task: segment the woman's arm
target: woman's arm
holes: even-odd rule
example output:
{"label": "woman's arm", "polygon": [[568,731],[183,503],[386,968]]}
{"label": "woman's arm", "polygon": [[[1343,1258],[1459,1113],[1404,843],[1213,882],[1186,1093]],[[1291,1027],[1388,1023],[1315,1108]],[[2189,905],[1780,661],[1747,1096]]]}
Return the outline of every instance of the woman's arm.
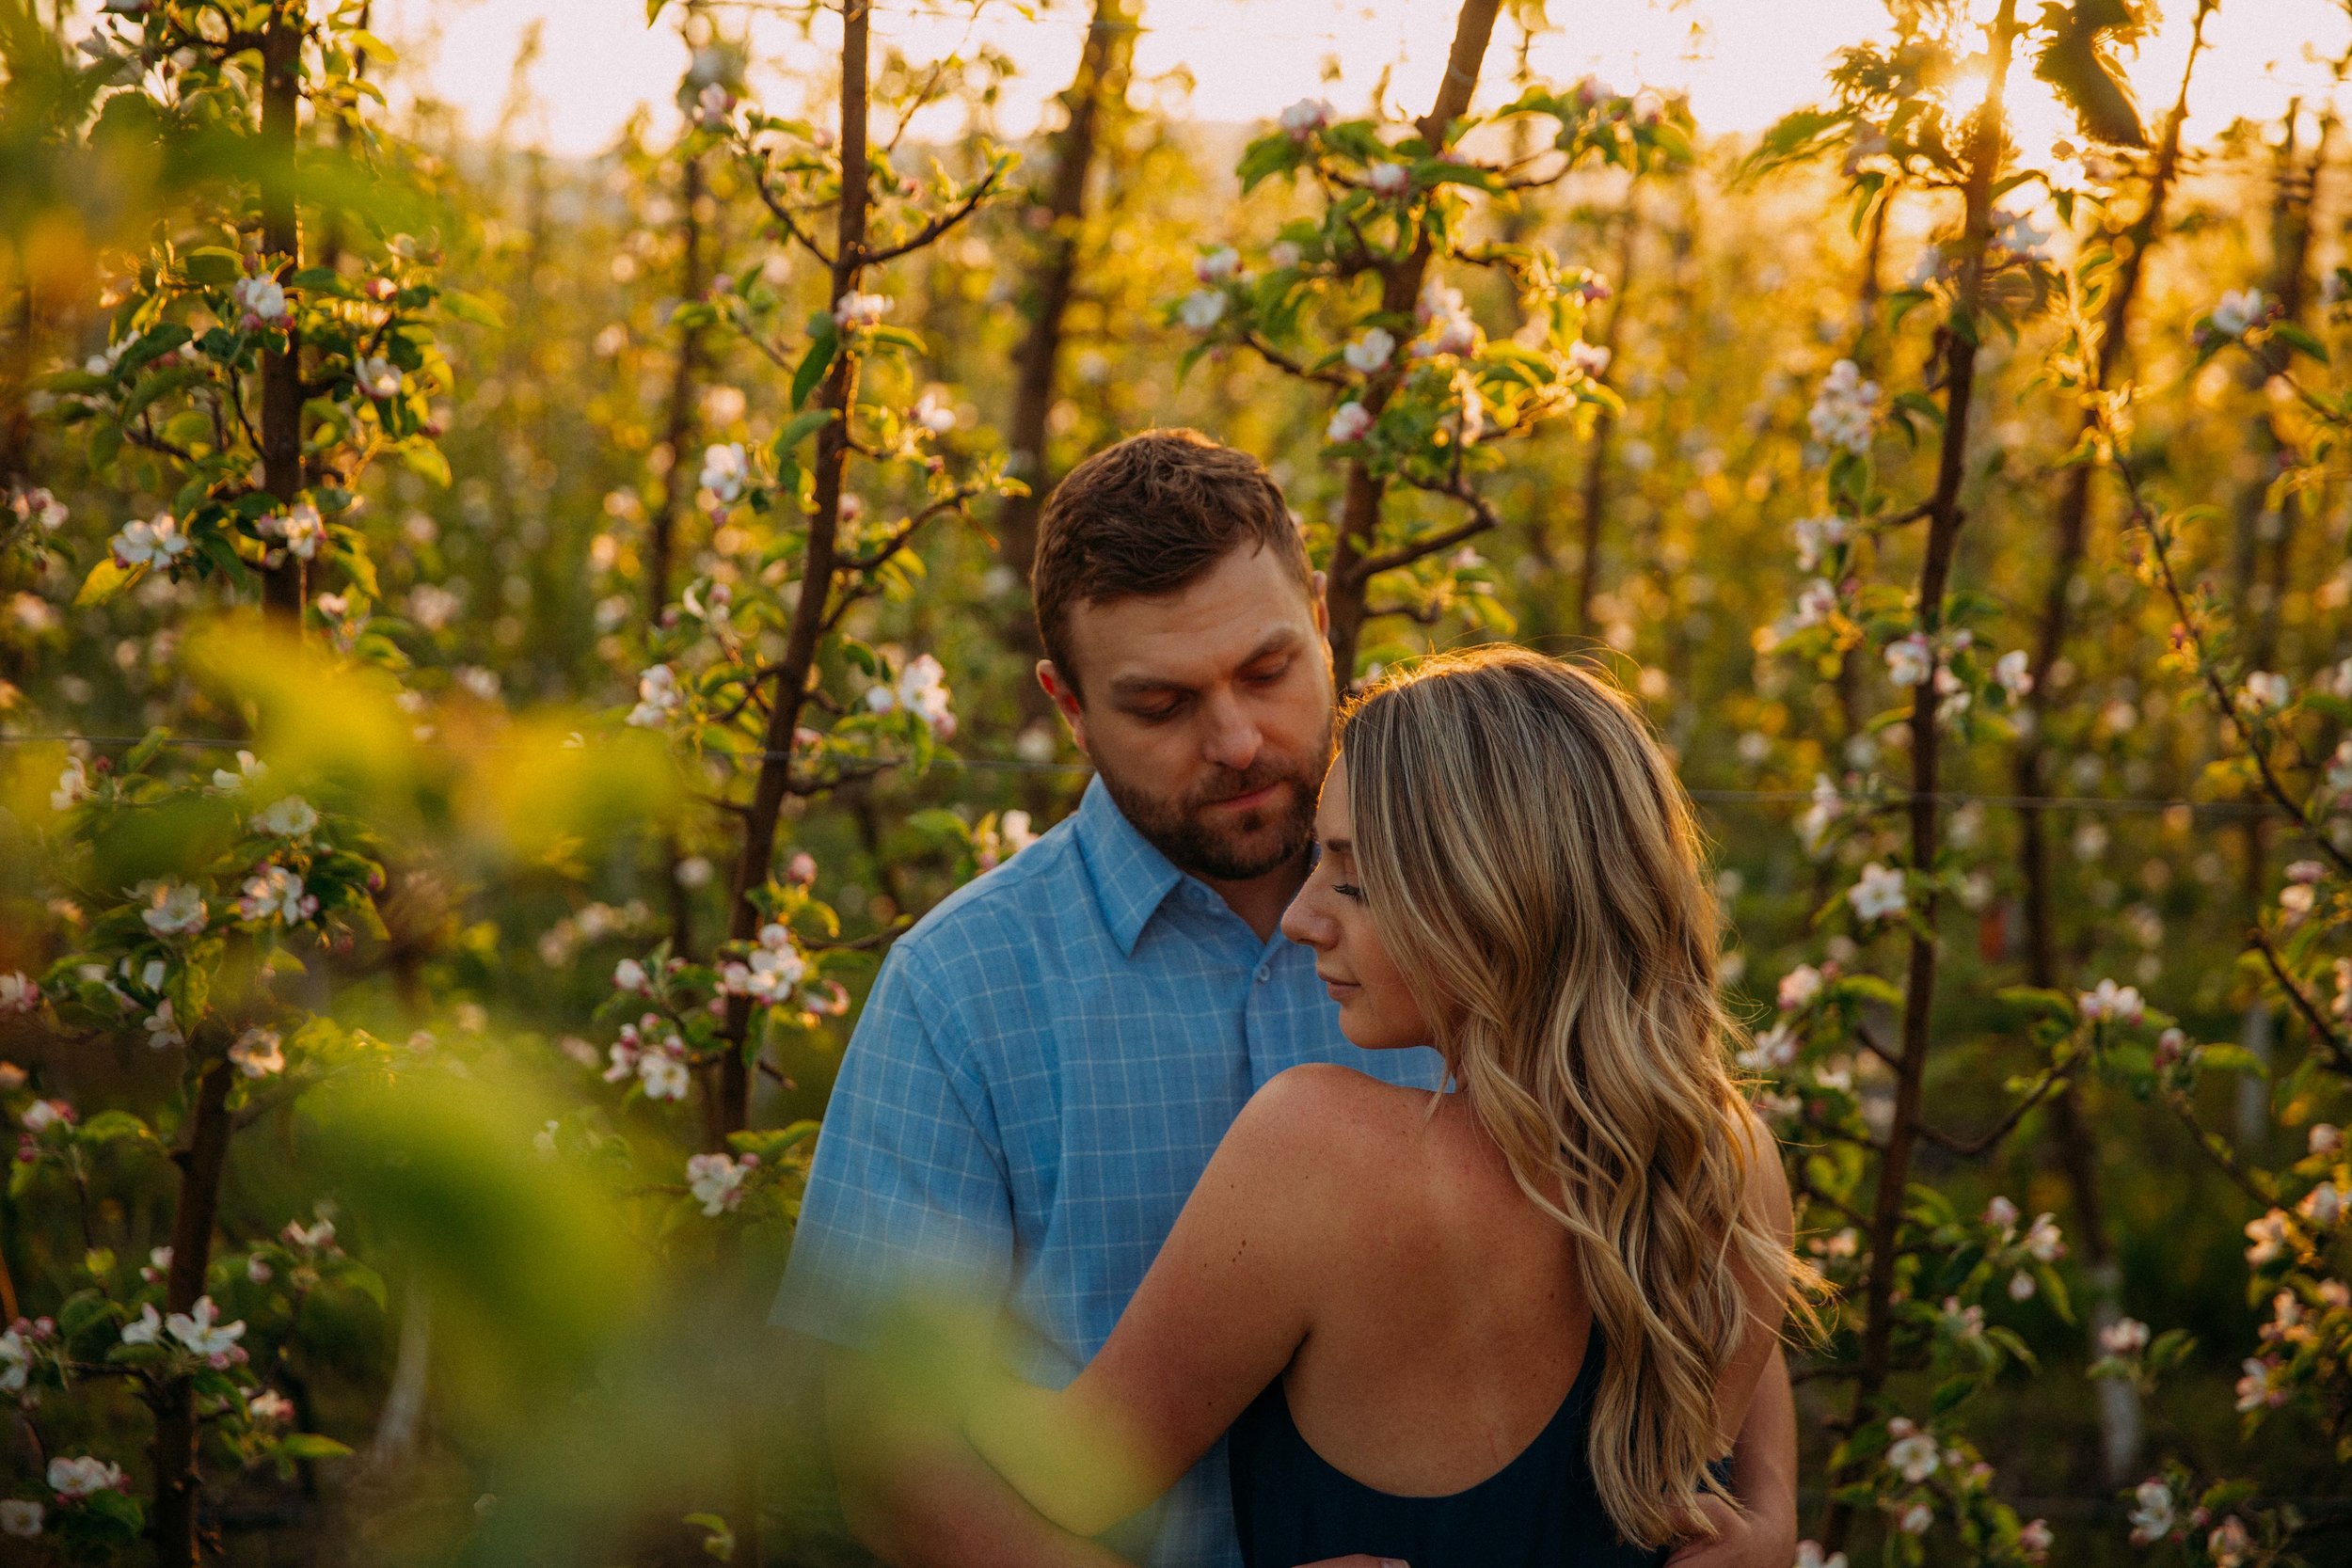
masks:
{"label": "woman's arm", "polygon": [[1300,1068],[1278,1075],[1248,1102],[1219,1146],[1158,1257],[1100,1354],[1069,1387],[1057,1393],[1007,1380],[977,1404],[966,1422],[974,1447],[1047,1518],[1079,1534],[1093,1535],[1141,1508],[1173,1484],[1285,1367],[1311,1329],[1311,1287],[1346,1234],[1342,1206],[1360,1199],[1367,1173],[1343,1152],[1346,1123],[1373,1112],[1364,1102],[1369,1081],[1337,1068]]}

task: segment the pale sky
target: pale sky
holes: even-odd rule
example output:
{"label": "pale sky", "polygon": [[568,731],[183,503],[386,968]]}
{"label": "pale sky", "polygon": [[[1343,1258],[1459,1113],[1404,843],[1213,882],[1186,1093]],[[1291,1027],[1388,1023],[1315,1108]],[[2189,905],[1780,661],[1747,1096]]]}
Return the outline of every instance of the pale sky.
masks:
{"label": "pale sky", "polygon": [[[545,22],[543,57],[532,78],[542,107],[518,133],[554,153],[586,156],[604,150],[638,104],[650,103],[665,124],[685,53],[672,26],[646,27],[644,0],[376,0],[377,30],[405,55],[411,85],[460,108],[474,130],[489,128],[507,98],[516,47],[531,22]],[[1881,0],[1549,0],[1550,29],[1536,42],[1536,68],[1556,81],[1593,71],[1626,91],[1642,85],[1689,91],[1703,133],[1752,132],[1818,95],[1831,52],[1884,26]],[[1144,0],[1138,74],[1187,66],[1197,80],[1191,113],[1203,120],[1252,122],[1310,93],[1358,109],[1391,66],[1393,100],[1416,113],[1430,96],[1445,55],[1457,0]],[[2209,133],[2238,115],[2274,115],[2290,97],[2314,92],[2328,73],[2307,55],[2337,55],[2346,47],[2347,23],[2338,0],[2225,0],[2207,30],[2211,47],[2192,95],[2192,134]],[[968,3],[939,13],[921,0],[878,0],[876,31],[925,58],[986,40],[1008,52],[1021,66],[1002,113],[1003,130],[1016,135],[1035,127],[1042,100],[1067,83],[1088,16],[1086,0],[1053,0],[1031,21],[998,4],[970,21]],[[2165,0],[2166,24],[2129,65],[2151,124],[2173,96],[2194,0]],[[756,23],[771,83],[788,84],[817,49],[774,16]],[[1507,21],[1499,24],[1486,79],[1500,87],[1518,35]],[[756,11],[788,8],[731,4],[716,8],[731,28]],[[2033,107],[2020,103],[2028,135],[2035,130]]]}

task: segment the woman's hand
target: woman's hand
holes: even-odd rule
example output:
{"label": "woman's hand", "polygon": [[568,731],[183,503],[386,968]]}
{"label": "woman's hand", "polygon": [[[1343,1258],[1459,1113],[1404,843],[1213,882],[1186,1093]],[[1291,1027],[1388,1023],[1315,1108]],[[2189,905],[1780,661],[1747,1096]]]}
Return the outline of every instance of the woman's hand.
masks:
{"label": "woman's hand", "polygon": [[1768,1519],[1753,1513],[1742,1516],[1715,1497],[1702,1497],[1697,1505],[1714,1528],[1715,1534],[1688,1542],[1670,1556],[1664,1568],[1783,1568],[1795,1558],[1795,1532],[1791,1523]]}

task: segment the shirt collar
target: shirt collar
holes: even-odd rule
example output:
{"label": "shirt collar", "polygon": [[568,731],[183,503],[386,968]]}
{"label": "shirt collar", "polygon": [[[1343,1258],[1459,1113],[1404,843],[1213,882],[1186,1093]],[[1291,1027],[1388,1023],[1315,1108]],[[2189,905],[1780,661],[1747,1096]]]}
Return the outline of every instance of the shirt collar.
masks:
{"label": "shirt collar", "polygon": [[1088,784],[1076,818],[1076,837],[1103,915],[1123,955],[1131,958],[1143,927],[1184,877],[1177,867],[1135,829],[1113,800],[1099,774]]}

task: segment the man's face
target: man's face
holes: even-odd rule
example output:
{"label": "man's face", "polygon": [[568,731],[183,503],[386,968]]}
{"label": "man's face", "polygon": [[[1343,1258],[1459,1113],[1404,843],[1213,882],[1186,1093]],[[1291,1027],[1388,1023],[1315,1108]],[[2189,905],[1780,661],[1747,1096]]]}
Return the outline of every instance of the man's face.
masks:
{"label": "man's face", "polygon": [[1320,591],[1308,594],[1270,551],[1246,545],[1228,555],[1204,578],[1172,595],[1078,602],[1070,613],[1066,641],[1083,685],[1084,702],[1047,660],[1038,673],[1117,803],[1137,831],[1181,868],[1212,880],[1241,881],[1273,872],[1301,855],[1311,839],[1317,794],[1331,756],[1334,700]]}

